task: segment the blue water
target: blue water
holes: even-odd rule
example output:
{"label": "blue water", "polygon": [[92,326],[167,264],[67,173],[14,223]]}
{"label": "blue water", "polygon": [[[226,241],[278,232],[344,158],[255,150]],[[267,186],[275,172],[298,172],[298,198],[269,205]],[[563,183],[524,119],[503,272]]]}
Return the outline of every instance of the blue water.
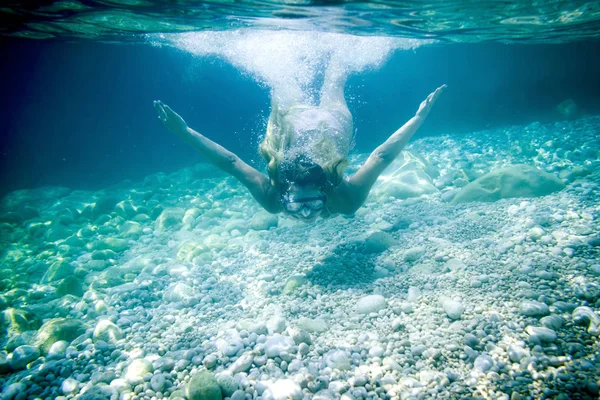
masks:
{"label": "blue water", "polygon": [[[198,58],[170,48],[158,48],[143,44],[114,44],[90,41],[28,40],[4,37],[0,42],[2,54],[10,54],[0,66],[0,74],[5,78],[0,106],[3,131],[0,146],[1,193],[44,185],[64,185],[75,188],[95,189],[129,179],[137,180],[157,171],[171,172],[203,160],[194,150],[166,131],[156,118],[151,102],[157,98],[169,104],[186,119],[189,125],[260,168],[262,162],[255,149],[265,129],[269,111],[269,90],[251,77],[217,58]],[[477,131],[487,128],[562,119],[554,107],[566,99],[573,99],[585,115],[600,112],[600,55],[598,42],[577,42],[557,45],[456,44],[427,46],[411,51],[396,51],[382,68],[351,76],[345,89],[355,120],[357,152],[370,152],[413,115],[420,101],[437,86],[446,83],[449,88],[417,136]]]}

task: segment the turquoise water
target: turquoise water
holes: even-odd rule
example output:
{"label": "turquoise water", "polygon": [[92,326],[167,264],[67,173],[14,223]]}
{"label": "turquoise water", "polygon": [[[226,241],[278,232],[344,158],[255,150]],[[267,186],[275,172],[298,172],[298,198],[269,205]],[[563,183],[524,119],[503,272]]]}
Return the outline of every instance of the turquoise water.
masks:
{"label": "turquoise water", "polygon": [[[593,399],[599,397],[600,273],[600,125],[598,28],[600,8],[593,2],[391,2],[143,2],[60,2],[41,5],[7,4],[0,8],[3,90],[0,106],[4,128],[0,146],[2,176],[0,209],[0,399],[431,399]],[[231,151],[267,180],[266,164],[257,153],[274,106],[310,111],[342,89],[353,120],[331,120],[325,133],[353,142],[344,176],[351,180],[372,152],[417,113],[422,101],[441,84],[448,84],[415,134],[374,183],[366,200],[354,211],[303,222],[282,212],[267,212],[245,186],[227,172],[227,166],[201,154],[158,121],[152,102],[160,99],[180,113],[190,127]],[[324,107],[291,122],[309,129],[328,116]],[[299,150],[322,149],[305,136]],[[325,203],[335,211],[330,191]]]}

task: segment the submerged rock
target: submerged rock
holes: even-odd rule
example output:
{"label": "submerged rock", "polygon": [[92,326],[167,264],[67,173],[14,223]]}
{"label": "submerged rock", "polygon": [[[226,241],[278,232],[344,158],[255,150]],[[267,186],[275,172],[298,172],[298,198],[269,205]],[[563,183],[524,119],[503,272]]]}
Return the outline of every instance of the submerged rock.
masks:
{"label": "submerged rock", "polygon": [[339,349],[334,349],[324,354],[323,359],[324,364],[328,367],[341,370],[347,370],[352,367],[351,360],[347,352],[343,350]]}
{"label": "submerged rock", "polygon": [[115,324],[108,320],[100,320],[97,324],[94,330],[93,337],[93,342],[102,341],[114,344],[123,337],[121,329]]}
{"label": "submerged rock", "polygon": [[264,352],[267,357],[272,358],[279,357],[282,352],[289,353],[292,348],[295,344],[293,339],[288,336],[284,336],[276,334],[265,342],[264,347]]}
{"label": "submerged rock", "polygon": [[59,285],[56,288],[58,296],[73,295],[79,297],[83,296],[84,290],[82,284],[79,280],[72,276],[69,276],[61,281]]}
{"label": "submerged rock", "polygon": [[399,199],[406,199],[432,193],[439,192],[433,182],[432,177],[438,176],[439,172],[423,159],[416,156],[409,152],[403,151],[390,166],[388,170],[380,179],[381,183],[374,188],[373,192],[377,197],[382,198],[390,196]]}
{"label": "submerged rock", "polygon": [[521,314],[531,317],[542,317],[550,314],[549,308],[546,304],[536,301],[523,301],[519,307]]}
{"label": "submerged rock", "polygon": [[557,335],[555,331],[551,329],[544,327],[540,327],[528,326],[525,331],[532,337],[536,338],[540,341],[546,343],[551,343],[557,339]]}
{"label": "submerged rock", "polygon": [[23,369],[31,362],[36,360],[40,355],[40,353],[37,347],[26,345],[17,347],[13,352],[10,361],[10,365],[13,370],[19,370]]}
{"label": "submerged rock", "polygon": [[0,313],[0,331],[6,330],[10,335],[18,334],[32,330],[36,330],[41,326],[41,322],[39,318],[31,312],[24,310],[12,308],[8,308]]}
{"label": "submerged rock", "polygon": [[135,385],[143,382],[145,375],[153,373],[153,367],[151,363],[147,360],[142,358],[143,359],[136,359],[131,362],[127,368],[125,375],[125,378],[128,383]]}
{"label": "submerged rock", "polygon": [[283,294],[291,294],[307,282],[307,280],[306,276],[302,275],[291,275],[286,282],[282,291]]}
{"label": "submerged rock", "polygon": [[219,386],[224,397],[230,397],[239,387],[238,383],[230,372],[226,371],[216,374],[216,379]]}
{"label": "submerged rock", "polygon": [[455,320],[460,319],[465,309],[463,304],[448,297],[443,296],[440,298],[440,302],[445,312],[449,318]]}
{"label": "submerged rock", "polygon": [[586,306],[580,306],[575,309],[572,314],[573,319],[576,323],[581,324],[588,324],[588,333],[595,335],[600,335],[600,316],[597,314],[590,308]]}
{"label": "submerged rock", "polygon": [[389,234],[385,232],[379,231],[371,234],[365,239],[363,249],[365,253],[372,254],[380,253],[384,251],[397,244],[397,241]]}
{"label": "submerged rock", "polygon": [[252,219],[250,223],[250,227],[254,230],[267,230],[273,227],[277,227],[278,223],[278,216],[264,211],[259,211],[261,212],[256,213]]}
{"label": "submerged rock", "polygon": [[60,280],[66,278],[70,276],[74,273],[74,267],[68,262],[64,260],[55,262],[51,265],[42,278],[41,283],[48,283]]}
{"label": "submerged rock", "polygon": [[371,295],[363,297],[359,300],[356,306],[356,311],[360,314],[367,314],[372,312],[376,312],[387,307],[387,303],[384,297],[380,295]]}
{"label": "submerged rock", "polygon": [[161,232],[163,231],[180,228],[183,223],[183,218],[185,214],[185,210],[181,208],[167,208],[160,214],[156,221],[155,227],[157,231]]}
{"label": "submerged rock", "polygon": [[544,196],[563,189],[565,185],[555,176],[531,166],[522,164],[524,165],[514,165],[490,172],[465,186],[452,200],[453,204],[477,201],[482,202],[491,202],[506,198],[523,197],[535,197]]}
{"label": "submerged rock", "polygon": [[55,343],[62,340],[70,342],[85,332],[87,328],[86,324],[78,320],[61,318],[56,318],[48,321],[42,325],[37,334],[35,344],[39,347],[43,354],[47,354],[51,346]]}
{"label": "submerged rock", "polygon": [[201,256],[204,254],[209,252],[210,250],[207,246],[203,244],[193,240],[189,240],[182,243],[177,253],[177,260],[182,261],[192,262],[194,258]]}
{"label": "submerged rock", "polygon": [[250,354],[244,354],[239,357],[236,361],[229,366],[228,371],[234,374],[244,372],[248,372],[252,366],[253,362],[254,356]]}
{"label": "submerged rock", "polygon": [[186,396],[188,400],[222,400],[223,396],[219,385],[214,375],[207,371],[201,371],[192,376],[186,387]]}
{"label": "submerged rock", "polygon": [[190,286],[186,284],[181,282],[177,282],[166,289],[163,295],[163,300],[166,302],[180,302],[188,304],[191,300],[195,298],[194,290]]}
{"label": "submerged rock", "polygon": [[485,373],[486,372],[490,370],[494,365],[494,361],[489,355],[485,354],[478,355],[474,362],[474,369]]}
{"label": "submerged rock", "polygon": [[329,329],[326,321],[320,318],[311,319],[305,317],[301,317],[297,323],[298,327],[308,332],[315,333],[321,333],[325,332]]}

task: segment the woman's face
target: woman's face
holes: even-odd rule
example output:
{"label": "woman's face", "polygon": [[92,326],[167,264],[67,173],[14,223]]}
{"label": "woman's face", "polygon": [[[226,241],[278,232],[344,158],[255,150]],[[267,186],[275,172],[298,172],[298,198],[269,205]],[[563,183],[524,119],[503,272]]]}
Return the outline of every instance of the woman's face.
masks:
{"label": "woman's face", "polygon": [[326,198],[325,194],[315,185],[304,185],[292,184],[289,188],[284,196],[283,201],[284,209],[287,214],[306,223],[309,223],[315,221],[325,208]]}

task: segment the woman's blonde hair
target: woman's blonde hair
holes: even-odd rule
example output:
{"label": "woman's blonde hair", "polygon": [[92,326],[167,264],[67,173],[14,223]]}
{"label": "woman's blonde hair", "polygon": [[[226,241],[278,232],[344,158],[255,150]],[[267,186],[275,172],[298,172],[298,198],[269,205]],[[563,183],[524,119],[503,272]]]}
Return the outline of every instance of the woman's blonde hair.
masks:
{"label": "woman's blonde hair", "polygon": [[[265,137],[259,146],[259,152],[266,162],[271,184],[282,193],[286,191],[291,183],[307,183],[311,181],[326,191],[338,185],[343,178],[343,174],[348,163],[347,154],[341,154],[331,139],[324,135],[317,141],[311,144],[309,154],[306,153],[302,147],[292,148],[296,134],[293,125],[287,122],[282,114],[278,112],[272,112],[268,124]],[[320,128],[326,129],[325,125]],[[321,170],[322,174],[317,171]]]}

